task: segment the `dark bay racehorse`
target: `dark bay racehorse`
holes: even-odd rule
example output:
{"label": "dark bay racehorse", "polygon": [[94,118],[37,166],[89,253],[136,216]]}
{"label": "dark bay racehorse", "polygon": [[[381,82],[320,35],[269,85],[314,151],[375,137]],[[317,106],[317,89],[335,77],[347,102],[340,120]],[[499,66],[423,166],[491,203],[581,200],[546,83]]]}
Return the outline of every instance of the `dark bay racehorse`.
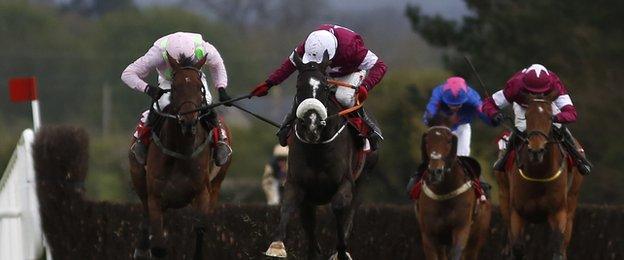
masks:
{"label": "dark bay racehorse", "polygon": [[[554,259],[566,259],[566,249],[571,237],[574,216],[577,205],[578,196],[583,177],[576,168],[569,165],[562,144],[561,136],[557,133],[552,120],[552,103],[557,95],[556,91],[546,95],[525,95],[526,113],[526,137],[519,137],[522,141],[519,147],[516,147],[516,154],[513,166],[504,173],[495,173],[499,186],[501,212],[508,228],[509,244],[506,251],[512,250],[512,257],[520,260],[523,256],[524,241],[523,230],[526,222],[548,222],[551,233],[548,240],[549,244],[545,246],[545,255]],[[517,131],[513,134],[523,135]]]}
{"label": "dark bay racehorse", "polygon": [[[347,242],[352,225],[353,216],[360,202],[358,190],[362,179],[355,176],[359,153],[362,148],[362,141],[349,126],[346,119],[335,115],[342,109],[334,99],[333,88],[329,86],[325,72],[330,61],[326,51],[321,64],[312,62],[303,65],[300,57],[294,52],[293,59],[299,72],[295,103],[297,118],[295,122],[294,133],[289,141],[289,152],[288,169],[280,220],[274,240],[265,254],[274,257],[286,257],[287,253],[283,242],[286,237],[286,231],[289,220],[294,214],[299,213],[308,239],[308,259],[317,259],[321,251],[315,235],[316,215],[316,206],[329,203],[336,218],[338,243],[336,247],[337,251],[330,259],[351,259],[347,249]],[[368,155],[361,174],[365,174],[374,166],[377,156],[375,152]]]}
{"label": "dark bay racehorse", "polygon": [[[153,141],[149,148],[146,167],[136,161],[133,153],[129,151],[130,168],[133,186],[143,205],[144,217],[141,227],[141,235],[138,247],[135,251],[135,258],[143,258],[151,256],[162,257],[166,256],[166,250],[163,226],[163,214],[166,209],[184,207],[190,204],[196,209],[208,214],[216,204],[221,183],[229,166],[229,162],[221,167],[217,167],[212,160],[212,132],[199,124],[202,117],[214,111],[197,110],[204,105],[204,87],[201,81],[201,68],[206,61],[206,57],[194,64],[190,58],[180,57],[180,63],[167,54],[168,60],[173,72],[170,100],[170,105],[163,111],[151,111],[151,113],[159,113],[166,118],[159,135],[152,134]],[[185,111],[195,111],[190,113]]]}
{"label": "dark bay racehorse", "polygon": [[448,124],[442,124],[436,120],[444,116],[438,115],[431,121],[432,125],[422,137],[421,149],[426,165],[423,175],[422,186],[422,191],[416,202],[416,211],[420,227],[424,252],[427,259],[478,259],[478,254],[488,235],[491,212],[491,205],[489,201],[478,201],[479,197],[475,194],[472,179],[479,179],[480,165],[472,158],[456,156],[457,150],[457,138],[452,132]]}

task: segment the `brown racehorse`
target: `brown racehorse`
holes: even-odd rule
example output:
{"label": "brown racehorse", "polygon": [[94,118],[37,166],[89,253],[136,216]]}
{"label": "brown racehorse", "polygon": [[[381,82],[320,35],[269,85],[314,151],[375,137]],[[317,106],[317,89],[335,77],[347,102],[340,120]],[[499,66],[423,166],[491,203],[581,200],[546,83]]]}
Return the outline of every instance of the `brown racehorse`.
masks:
{"label": "brown racehorse", "polygon": [[457,138],[448,126],[432,126],[423,136],[421,146],[426,169],[423,175],[422,186],[422,191],[416,203],[416,208],[426,259],[478,259],[478,254],[488,235],[491,212],[491,206],[490,201],[478,202],[478,197],[472,189],[472,178],[478,178],[480,170],[477,162],[470,158],[456,156]]}
{"label": "brown racehorse", "polygon": [[[512,250],[510,257],[520,260],[523,256],[524,243],[523,230],[526,222],[541,222],[548,221],[551,231],[546,249],[548,255],[552,254],[553,259],[566,259],[566,249],[571,237],[574,216],[579,192],[583,177],[575,167],[569,167],[560,139],[554,129],[552,118],[552,103],[557,96],[554,92],[544,96],[526,95],[524,104],[528,104],[525,115],[526,119],[526,137],[519,137],[523,142],[516,149],[515,161],[512,167],[504,173],[496,173],[500,191],[500,202],[501,212],[508,228],[509,243],[506,251]],[[519,136],[524,135],[516,131]]]}
{"label": "brown racehorse", "polygon": [[[182,57],[179,62],[167,55],[173,74],[170,95],[171,104],[161,113],[152,109],[151,113],[157,112],[166,117],[159,135],[152,135],[153,141],[149,148],[145,167],[137,162],[133,153],[129,151],[130,169],[134,188],[143,205],[144,213],[139,244],[135,252],[135,258],[142,258],[151,256],[162,257],[166,256],[166,250],[163,223],[163,214],[166,209],[184,207],[190,204],[196,209],[208,215],[216,204],[221,183],[225,176],[229,162],[219,168],[213,163],[211,146],[212,132],[197,123],[207,114],[198,110],[204,103],[204,87],[201,81],[201,68],[206,61],[206,57],[194,64],[191,59]],[[184,111],[196,111],[189,113]]]}

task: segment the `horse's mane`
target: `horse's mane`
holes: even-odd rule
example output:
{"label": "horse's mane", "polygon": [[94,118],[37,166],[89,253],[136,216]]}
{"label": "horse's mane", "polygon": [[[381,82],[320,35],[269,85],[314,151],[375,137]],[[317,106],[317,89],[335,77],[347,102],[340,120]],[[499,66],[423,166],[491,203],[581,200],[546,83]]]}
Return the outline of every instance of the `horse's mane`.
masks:
{"label": "horse's mane", "polygon": [[437,126],[444,126],[451,127],[452,123],[451,124],[450,116],[444,113],[437,112],[429,121],[428,119],[428,127]]}
{"label": "horse's mane", "polygon": [[179,64],[183,67],[193,66],[195,63],[193,60],[192,56],[188,57],[187,58],[184,54],[180,54],[179,58],[178,59]]}

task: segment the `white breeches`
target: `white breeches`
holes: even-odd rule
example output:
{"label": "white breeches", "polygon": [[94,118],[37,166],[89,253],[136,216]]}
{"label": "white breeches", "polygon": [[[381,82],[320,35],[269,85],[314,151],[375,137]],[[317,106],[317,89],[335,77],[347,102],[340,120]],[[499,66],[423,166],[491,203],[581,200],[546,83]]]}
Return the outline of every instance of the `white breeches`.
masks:
{"label": "white breeches", "polygon": [[463,124],[459,125],[457,129],[452,132],[452,133],[456,135],[458,139],[457,148],[457,155],[460,156],[469,156],[470,154],[471,129],[471,128],[470,124],[466,123],[467,124]]}
{"label": "white breeches", "polygon": [[[162,97],[158,100],[158,104],[160,107],[160,109],[165,109],[170,103],[170,92],[167,92],[161,96]],[[202,73],[202,77],[201,80],[204,86],[205,90],[205,97],[208,104],[212,104],[212,97],[210,93],[206,79],[205,74]],[[159,84],[160,89],[171,89],[171,82],[159,76],[158,78]],[[149,113],[149,109],[142,113],[140,119],[140,123],[145,124],[147,120]],[[133,134],[135,138],[138,138],[138,133],[136,130]],[[154,103],[154,109],[158,109]]]}
{"label": "white breeches", "polygon": [[[347,87],[338,86],[336,92],[335,96],[337,100],[342,106],[347,107],[353,107],[355,104],[355,94],[356,90],[351,88]],[[362,70],[347,75],[342,77],[332,78],[334,80],[341,81],[352,85],[356,87],[356,88],[360,86],[366,75],[366,70]]]}
{"label": "white breeches", "polygon": [[[515,117],[514,123],[515,123],[516,128],[522,132],[526,131],[526,117],[525,119],[526,108],[525,108],[518,104],[514,102],[513,105],[513,109]],[[552,109],[553,115],[560,113],[560,109],[554,104],[556,103],[552,103]],[[561,124],[557,123],[553,123],[557,128],[561,128]]]}

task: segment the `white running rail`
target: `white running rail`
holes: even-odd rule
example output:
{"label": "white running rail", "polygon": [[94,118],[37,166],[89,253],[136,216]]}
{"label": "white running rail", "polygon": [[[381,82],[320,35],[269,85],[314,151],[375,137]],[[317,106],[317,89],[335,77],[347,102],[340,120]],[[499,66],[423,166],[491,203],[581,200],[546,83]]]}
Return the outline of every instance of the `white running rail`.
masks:
{"label": "white running rail", "polygon": [[38,200],[36,192],[36,188],[35,173],[31,151],[32,145],[34,138],[34,132],[30,129],[24,130],[15,150],[0,181],[0,260],[17,260],[24,259],[31,260],[40,259],[45,249],[47,259],[51,259],[50,251],[44,240],[44,234],[42,233]]}

